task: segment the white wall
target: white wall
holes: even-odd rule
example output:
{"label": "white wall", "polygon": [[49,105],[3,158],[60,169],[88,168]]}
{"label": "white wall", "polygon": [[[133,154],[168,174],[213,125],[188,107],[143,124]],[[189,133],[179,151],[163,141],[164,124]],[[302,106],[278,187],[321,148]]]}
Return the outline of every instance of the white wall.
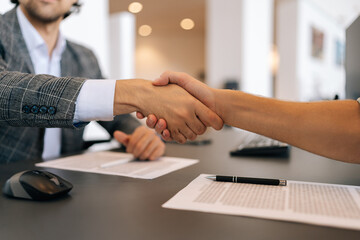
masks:
{"label": "white wall", "polygon": [[272,81],[270,67],[270,56],[272,44],[273,20],[273,0],[228,0],[224,1],[212,0],[207,0],[207,77],[209,85],[213,87],[223,87],[225,81],[229,79],[235,79],[239,81],[241,90],[252,93],[268,96],[272,96]]}
{"label": "white wall", "polygon": [[279,57],[279,62],[275,85],[275,97],[278,98],[290,100],[299,100],[299,80],[297,77],[297,67],[298,61],[297,57],[298,51],[297,52],[298,38],[298,19],[296,15],[298,7],[297,1],[282,0],[282,2],[278,1],[277,10],[277,23],[276,21],[277,35],[277,46]]}
{"label": "white wall", "polygon": [[240,0],[228,0],[224,1],[212,0],[207,0],[207,11],[206,15],[207,19],[206,40],[206,60],[207,80],[207,84],[216,88],[222,88],[226,80],[231,79],[236,79],[241,85],[242,75],[242,48],[243,36],[242,32],[243,20],[243,2]]}
{"label": "white wall", "polygon": [[135,58],[136,20],[134,14],[127,12],[119,12],[121,13],[111,14],[110,19],[110,46],[111,50],[110,59],[110,78],[115,79],[129,79],[135,77]]}
{"label": "white wall", "polygon": [[[333,19],[319,8],[311,1],[307,0],[284,0],[279,2],[278,7],[277,36],[280,59],[279,69],[276,87],[276,97],[283,99],[304,101],[324,99],[332,99],[337,94],[344,98],[345,74],[344,67],[340,67],[335,64],[335,43],[336,38],[345,44],[345,29]],[[324,32],[324,53],[322,61],[311,56],[311,50],[312,44],[311,40],[312,36],[311,28],[312,26]]]}
{"label": "white wall", "polygon": [[64,20],[61,27],[62,31],[67,38],[88,47],[93,50],[98,59],[101,68],[103,73],[104,77],[108,77],[110,73],[109,48],[109,19],[108,0],[95,1],[91,0],[81,0],[82,5],[80,13],[71,15],[71,16]]}
{"label": "white wall", "polygon": [[269,97],[273,95],[273,85],[270,66],[270,58],[273,42],[273,0],[248,0],[244,2],[243,31],[242,62],[243,66],[242,81],[242,90],[244,91]]}

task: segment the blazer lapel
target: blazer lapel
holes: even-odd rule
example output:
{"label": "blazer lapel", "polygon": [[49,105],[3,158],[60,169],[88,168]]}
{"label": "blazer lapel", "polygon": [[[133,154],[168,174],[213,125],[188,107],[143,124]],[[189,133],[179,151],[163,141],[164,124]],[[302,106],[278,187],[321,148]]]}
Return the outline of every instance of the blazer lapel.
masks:
{"label": "blazer lapel", "polygon": [[73,67],[72,64],[74,60],[72,59],[70,51],[67,42],[67,44],[62,55],[61,60],[61,76],[63,77],[72,76],[76,76],[73,71]]}
{"label": "blazer lapel", "polygon": [[4,13],[3,17],[10,27],[14,37],[14,44],[12,44],[12,49],[10,49],[10,52],[18,56],[22,59],[24,63],[23,66],[21,70],[22,72],[26,72],[34,74],[35,73],[33,65],[31,60],[30,55],[23,37],[21,31],[16,12],[16,7],[11,10],[5,14]]}

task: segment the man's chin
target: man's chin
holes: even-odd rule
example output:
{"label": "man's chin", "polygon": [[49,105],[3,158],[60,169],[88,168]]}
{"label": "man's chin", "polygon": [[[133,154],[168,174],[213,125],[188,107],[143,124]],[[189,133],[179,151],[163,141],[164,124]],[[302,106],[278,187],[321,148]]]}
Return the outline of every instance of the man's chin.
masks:
{"label": "man's chin", "polygon": [[59,1],[57,0],[41,0],[41,2],[48,3],[53,3]]}

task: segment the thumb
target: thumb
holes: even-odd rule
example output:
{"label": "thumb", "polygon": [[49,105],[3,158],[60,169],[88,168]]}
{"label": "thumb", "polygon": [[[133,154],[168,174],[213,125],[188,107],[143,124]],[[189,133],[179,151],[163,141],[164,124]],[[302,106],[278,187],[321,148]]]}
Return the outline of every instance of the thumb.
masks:
{"label": "thumb", "polygon": [[180,73],[179,73],[171,71],[166,71],[162,73],[159,78],[158,78],[153,81],[153,85],[158,86],[162,86],[170,84],[168,83],[173,83],[178,85],[184,88],[184,84],[180,76],[178,76],[182,74]]}
{"label": "thumb", "polygon": [[153,85],[157,86],[161,86],[168,85],[169,83],[169,78],[168,78],[162,74],[161,76],[153,81]]}
{"label": "thumb", "polygon": [[196,92],[201,92],[205,89],[207,89],[207,86],[189,75],[185,73],[177,72],[167,71],[163,73],[162,73],[160,77],[154,80],[153,85],[158,86],[163,86],[171,83],[176,84],[183,88],[191,94],[196,97],[198,97]]}
{"label": "thumb", "polygon": [[119,142],[125,146],[127,146],[129,142],[130,138],[130,136],[121,131],[118,131],[118,130],[114,132],[114,138]]}

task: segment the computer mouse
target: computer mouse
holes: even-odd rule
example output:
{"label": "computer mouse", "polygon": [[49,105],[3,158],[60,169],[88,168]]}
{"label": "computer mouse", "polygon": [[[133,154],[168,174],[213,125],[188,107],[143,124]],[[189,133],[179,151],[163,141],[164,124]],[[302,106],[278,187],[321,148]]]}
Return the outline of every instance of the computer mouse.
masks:
{"label": "computer mouse", "polygon": [[34,200],[47,200],[52,199],[63,196],[69,192],[73,187],[71,183],[52,173],[42,170],[29,170],[21,172],[14,175],[6,181],[3,189],[3,193],[8,196],[18,198],[22,198]]}

